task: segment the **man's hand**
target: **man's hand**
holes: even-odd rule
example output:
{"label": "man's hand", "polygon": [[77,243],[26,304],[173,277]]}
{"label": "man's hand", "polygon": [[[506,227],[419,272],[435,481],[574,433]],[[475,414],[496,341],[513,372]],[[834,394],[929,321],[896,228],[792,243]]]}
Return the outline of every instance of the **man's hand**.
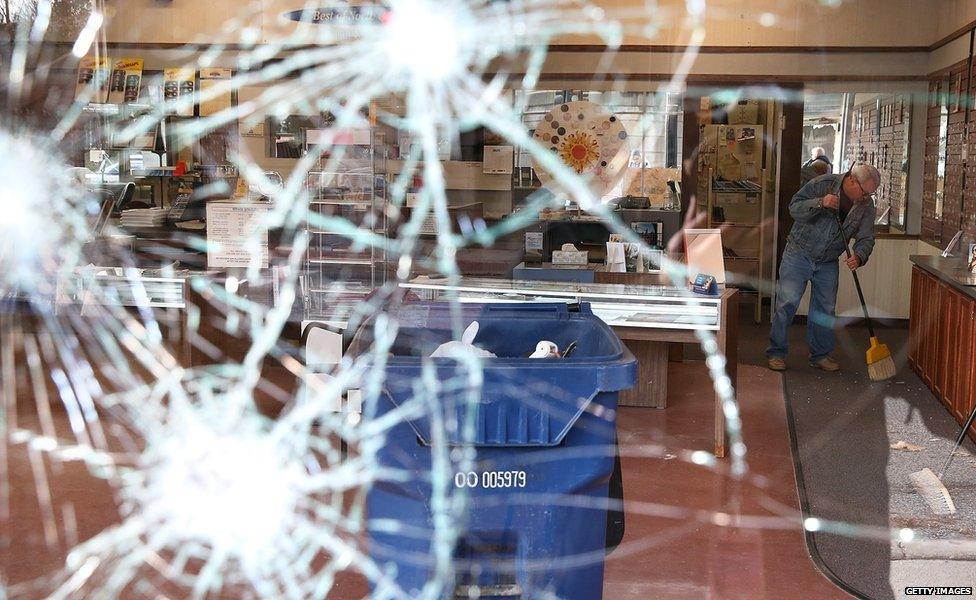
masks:
{"label": "man's hand", "polygon": [[833,194],[826,194],[822,199],[821,203],[824,208],[828,208],[834,210],[839,210],[840,200],[838,196]]}
{"label": "man's hand", "polygon": [[857,269],[861,265],[861,261],[857,255],[853,255],[845,259],[846,265],[853,271]]}

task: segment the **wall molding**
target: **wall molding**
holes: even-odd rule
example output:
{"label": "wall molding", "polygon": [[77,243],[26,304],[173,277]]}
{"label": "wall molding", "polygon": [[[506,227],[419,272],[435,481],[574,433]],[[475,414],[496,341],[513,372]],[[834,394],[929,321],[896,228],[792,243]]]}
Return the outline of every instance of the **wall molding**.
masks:
{"label": "wall molding", "polygon": [[[742,74],[690,74],[684,79],[689,83],[701,84],[746,83],[755,84],[778,83],[832,82],[895,82],[928,81],[930,76],[924,75],[798,75]],[[670,73],[603,73],[598,76],[604,81],[645,82],[671,81],[674,75]],[[594,80],[594,73],[567,73],[549,72],[540,74],[539,81],[567,81]],[[523,77],[525,73],[510,73],[512,79]]]}
{"label": "wall molding", "polygon": [[967,34],[974,29],[976,29],[976,20],[974,20],[934,43],[928,46],[927,50],[930,52],[945,46],[959,38]]}
{"label": "wall molding", "polygon": [[[923,53],[931,51],[938,46],[701,46],[695,50],[700,54],[841,54],[874,53]],[[599,44],[556,44],[549,45],[549,53],[593,53],[604,52],[654,54],[680,54],[694,48],[688,45],[632,44],[625,44],[612,48]],[[262,44],[244,44],[236,43],[216,44],[189,42],[183,43],[175,42],[107,41],[99,45],[108,49],[123,48],[158,50],[180,49],[185,50],[206,50],[218,46],[230,51],[245,51]],[[74,43],[70,41],[45,41],[42,45],[46,46],[71,48]],[[296,51],[317,46],[309,44],[290,48],[285,51]],[[0,46],[11,43],[10,38],[0,40]]]}
{"label": "wall molding", "polygon": [[[922,53],[930,51],[928,46],[702,46],[697,48],[698,54],[824,54],[847,53]],[[612,49],[596,44],[554,44],[549,47],[549,53],[585,53],[607,51],[650,54],[655,53],[683,53],[694,47],[686,45],[649,45],[627,44]]]}

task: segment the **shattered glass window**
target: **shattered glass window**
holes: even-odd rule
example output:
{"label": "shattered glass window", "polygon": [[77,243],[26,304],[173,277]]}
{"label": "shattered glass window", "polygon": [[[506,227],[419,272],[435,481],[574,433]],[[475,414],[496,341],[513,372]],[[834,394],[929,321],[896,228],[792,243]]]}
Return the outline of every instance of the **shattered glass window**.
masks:
{"label": "shattered glass window", "polygon": [[901,597],[925,586],[973,586],[973,395],[976,210],[971,169],[974,11],[966,3],[851,0],[581,2],[576,0],[186,1],[5,0],[0,15],[0,598],[680,598]]}

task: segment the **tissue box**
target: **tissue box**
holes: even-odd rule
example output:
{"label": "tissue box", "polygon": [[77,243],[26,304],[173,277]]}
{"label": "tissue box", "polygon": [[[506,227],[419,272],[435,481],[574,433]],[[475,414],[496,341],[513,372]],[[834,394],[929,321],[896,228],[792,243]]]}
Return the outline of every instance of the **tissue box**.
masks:
{"label": "tissue box", "polygon": [[552,253],[552,264],[557,265],[586,265],[588,262],[588,251],[572,251],[554,250]]}

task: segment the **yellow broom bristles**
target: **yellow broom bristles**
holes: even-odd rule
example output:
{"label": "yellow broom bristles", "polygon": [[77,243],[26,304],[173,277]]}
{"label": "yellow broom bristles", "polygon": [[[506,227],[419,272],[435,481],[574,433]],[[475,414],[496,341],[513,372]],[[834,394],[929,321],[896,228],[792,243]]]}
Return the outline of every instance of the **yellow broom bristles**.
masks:
{"label": "yellow broom bristles", "polygon": [[888,347],[884,344],[881,344],[876,337],[872,337],[870,346],[866,353],[866,362],[870,379],[874,381],[881,381],[892,377],[896,374],[896,369]]}

